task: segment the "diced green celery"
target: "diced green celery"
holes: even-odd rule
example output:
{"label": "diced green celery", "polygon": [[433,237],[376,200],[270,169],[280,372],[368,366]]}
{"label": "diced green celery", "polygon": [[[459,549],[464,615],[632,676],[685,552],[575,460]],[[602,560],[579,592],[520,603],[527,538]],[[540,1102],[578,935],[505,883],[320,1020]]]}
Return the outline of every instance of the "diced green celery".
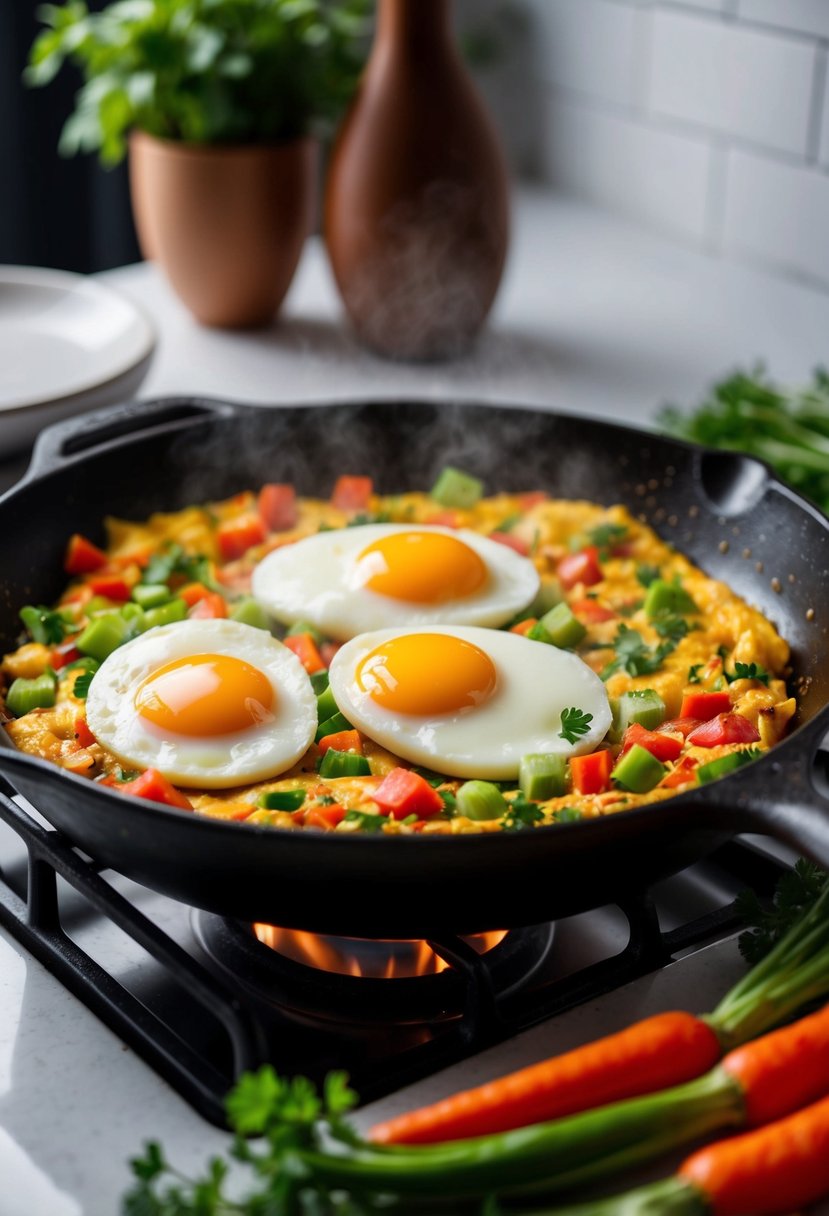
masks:
{"label": "diced green celery", "polygon": [[724,754],[709,763],[698,766],[696,771],[697,779],[700,784],[708,783],[718,779],[742,767],[758,758],[759,753],[756,748]]}
{"label": "diced green celery", "polygon": [[481,780],[470,780],[461,785],[456,794],[456,806],[457,814],[476,821],[486,821],[500,818],[508,811],[508,803],[496,784]]}
{"label": "diced green celery", "polygon": [[324,693],[329,686],[329,678],[327,670],[320,670],[310,675],[310,681],[313,689],[318,698]]}
{"label": "diced green celery", "polygon": [[99,614],[112,611],[112,602],[105,597],[97,595],[93,595],[87,602],[84,610],[87,617],[90,618]]}
{"label": "diced green celery", "polygon": [[483,495],[483,482],[451,466],[447,466],[441,472],[430,492],[432,498],[444,507],[464,509],[474,507]]}
{"label": "diced green celery", "polygon": [[583,624],[576,618],[567,604],[563,602],[558,604],[550,610],[537,622],[547,633],[552,644],[560,648],[574,648],[586,635],[587,631]]}
{"label": "diced green celery", "polygon": [[568,788],[568,765],[564,756],[554,753],[532,753],[521,757],[519,769],[519,785],[522,793],[528,800],[541,801],[564,795]]}
{"label": "diced green celery", "polygon": [[678,614],[699,612],[699,608],[691,597],[678,582],[670,582],[657,577],[648,587],[644,605],[646,614],[649,619],[653,619],[663,613]]}
{"label": "diced green celery", "polygon": [[542,581],[534,600],[523,615],[523,620],[532,615],[539,619],[563,601],[560,587],[556,580],[551,581]]}
{"label": "diced green celery", "polygon": [[575,807],[564,807],[559,809],[555,812],[554,819],[556,823],[565,823],[578,821],[583,818],[582,811]]}
{"label": "diced green celery", "polygon": [[324,639],[323,635],[316,626],[306,621],[301,620],[294,623],[287,631],[286,636],[296,636],[304,634],[309,634],[313,639],[315,643],[319,645]]}
{"label": "diced green celery", "polygon": [[244,597],[231,605],[229,609],[229,618],[247,625],[270,632],[271,624],[269,616],[254,597]]}
{"label": "diced green celery", "polygon": [[175,598],[164,604],[145,612],[145,620],[147,629],[184,620],[187,616],[189,608],[185,600],[179,598]]}
{"label": "diced green celery", "polygon": [[273,791],[262,794],[257,801],[257,806],[267,810],[276,810],[290,812],[298,810],[304,803],[306,796],[305,790],[300,789]]}
{"label": "diced green celery", "polygon": [[36,678],[18,678],[13,681],[6,695],[6,709],[16,717],[21,717],[36,708],[52,708],[56,701],[56,677],[54,671],[49,669]]}
{"label": "diced green celery", "polygon": [[126,602],[119,610],[122,617],[128,621],[134,621],[141,620],[143,624],[144,612],[141,606],[136,602]]}
{"label": "diced green celery", "polygon": [[321,722],[315,735],[315,742],[319,742],[323,738],[331,734],[353,729],[352,724],[346,719],[344,715],[338,712],[328,719]]}
{"label": "diced green celery", "polygon": [[317,698],[317,703],[318,721],[323,722],[339,712],[339,708],[334,698],[333,692],[327,684],[325,689]]}
{"label": "diced green celery", "polygon": [[157,607],[172,599],[171,593],[166,584],[139,584],[132,589],[132,598],[142,609],[149,609]]}
{"label": "diced green celery", "polygon": [[332,778],[367,776],[371,774],[370,764],[366,757],[357,753],[339,751],[333,748],[328,748],[323,756],[319,771],[321,777]]}
{"label": "diced green celery", "polygon": [[540,621],[537,621],[530,629],[525,636],[530,640],[537,641],[550,645],[554,644],[552,639],[549,633]]}
{"label": "diced green celery", "polygon": [[100,661],[104,659],[132,636],[131,622],[127,620],[117,611],[109,611],[93,618],[74,642],[78,650]]}
{"label": "diced green celery", "polygon": [[654,689],[642,689],[625,692],[610,702],[613,716],[610,737],[612,741],[619,741],[631,724],[636,723],[648,730],[655,730],[666,719],[666,705],[659,695]]}
{"label": "diced green celery", "polygon": [[619,760],[611,775],[614,784],[633,793],[647,793],[659,783],[667,771],[666,766],[659,761],[646,749],[637,743]]}

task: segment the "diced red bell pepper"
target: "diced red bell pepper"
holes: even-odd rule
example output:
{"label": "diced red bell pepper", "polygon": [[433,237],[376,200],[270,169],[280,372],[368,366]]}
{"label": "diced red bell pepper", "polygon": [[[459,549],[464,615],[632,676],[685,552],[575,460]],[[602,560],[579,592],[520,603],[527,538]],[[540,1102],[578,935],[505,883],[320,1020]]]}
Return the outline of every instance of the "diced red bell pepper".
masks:
{"label": "diced red bell pepper", "polygon": [[424,778],[410,770],[399,767],[389,772],[371,796],[378,806],[381,813],[390,815],[399,821],[414,813],[418,818],[427,819],[443,810],[443,801],[439,793],[426,782]]}
{"label": "diced red bell pepper", "polygon": [[462,525],[461,519],[457,511],[449,509],[443,511],[434,513],[425,519],[424,523],[435,526],[441,526],[453,529],[459,529]]}
{"label": "diced red bell pepper", "polygon": [[726,692],[691,692],[684,695],[680,711],[680,717],[686,717],[695,718],[701,721],[708,721],[719,714],[725,714],[730,712],[732,705],[730,694]]}
{"label": "diced red bell pepper", "polygon": [[518,495],[518,502],[519,508],[523,511],[527,511],[539,503],[547,501],[549,496],[546,491],[532,491]]}
{"label": "diced red bell pepper", "polygon": [[82,606],[88,602],[93,596],[91,588],[85,583],[81,584],[77,584],[69,589],[62,595],[59,606]]}
{"label": "diced red bell pepper", "polygon": [[239,562],[227,567],[217,569],[215,573],[216,581],[226,588],[235,596],[246,595],[250,593],[252,580],[251,570],[243,567]]}
{"label": "diced red bell pepper", "polygon": [[370,499],[373,492],[373,482],[371,478],[363,476],[349,476],[345,475],[338,478],[331,496],[331,502],[334,507],[344,511],[350,511],[365,510],[369,504]]}
{"label": "diced red bell pepper", "polygon": [[67,573],[74,575],[93,572],[107,564],[108,558],[106,554],[81,534],[73,534],[69,541],[64,561],[64,568]]}
{"label": "diced red bell pepper", "polygon": [[583,598],[570,603],[571,611],[579,618],[590,623],[601,623],[615,619],[617,614],[597,601],[587,598]]}
{"label": "diced red bell pepper", "polygon": [[527,636],[533,627],[538,623],[536,617],[530,617],[517,623],[510,628],[510,632],[518,634],[522,636]]}
{"label": "diced red bell pepper", "polygon": [[673,735],[648,730],[638,723],[632,723],[626,730],[623,737],[621,755],[625,754],[631,747],[637,744],[649,751],[655,758],[662,762],[677,760],[683,749],[683,741]]}
{"label": "diced red bell pepper", "polygon": [[209,591],[206,595],[200,598],[188,613],[188,619],[224,619],[228,617],[228,610],[227,601],[220,593]]}
{"label": "diced red bell pepper", "polygon": [[557,565],[557,577],[563,588],[569,589],[579,584],[590,586],[600,582],[604,577],[599,560],[598,548],[594,546],[588,546],[580,551],[567,555]]}
{"label": "diced red bell pepper", "polygon": [[70,663],[74,662],[81,657],[80,652],[72,641],[62,643],[54,648],[51,653],[51,665],[54,671],[60,671]]}
{"label": "diced red bell pepper", "polygon": [[610,777],[613,761],[610,751],[604,749],[586,755],[574,756],[570,759],[570,770],[574,790],[581,794],[598,794],[607,791],[610,787]]}
{"label": "diced red bell pepper", "polygon": [[199,582],[192,582],[184,585],[176,590],[176,596],[184,600],[188,607],[193,607],[201,600],[210,594],[209,588]]}
{"label": "diced red bell pepper", "polygon": [[88,726],[85,716],[79,715],[75,720],[73,733],[81,748],[87,748],[98,741]]}
{"label": "diced red bell pepper", "polygon": [[333,748],[335,751],[352,752],[363,755],[363,742],[361,734],[356,730],[347,730],[324,736],[317,744],[320,756],[324,755],[329,748]]}
{"label": "diced red bell pepper", "polygon": [[687,743],[692,746],[711,747],[739,743],[751,743],[759,741],[760,736],[755,726],[747,719],[738,713],[723,713],[702,724],[688,736]]}
{"label": "diced red bell pepper", "polygon": [[87,580],[87,584],[94,595],[100,596],[114,601],[125,602],[131,598],[131,587],[122,577],[115,575],[97,575]]}
{"label": "diced red bell pepper", "polygon": [[324,830],[332,830],[345,818],[346,809],[338,803],[327,805],[313,806],[304,813],[304,826],[320,828]]}
{"label": "diced red bell pepper", "polygon": [[274,532],[284,531],[294,528],[298,521],[298,515],[295,489],[293,485],[284,483],[270,483],[263,486],[259,493],[257,503],[259,514],[268,530]]}
{"label": "diced red bell pepper", "polygon": [[325,669],[325,665],[313,637],[308,633],[286,636],[283,644],[298,657],[309,675]]}
{"label": "diced red bell pepper", "polygon": [[124,793],[183,809],[192,810],[192,805],[186,797],[170,783],[168,779],[156,769],[148,768],[140,776],[129,782],[118,783],[113,787]]}
{"label": "diced red bell pepper", "polygon": [[671,772],[664,777],[659,784],[661,788],[676,788],[689,782],[694,778],[694,769],[699,765],[695,757],[685,755]]}
{"label": "diced red bell pepper", "polygon": [[223,562],[233,561],[241,557],[252,547],[263,542],[267,535],[264,523],[258,514],[251,513],[228,520],[220,524],[217,530],[216,537],[220,556]]}
{"label": "diced red bell pepper", "polygon": [[333,659],[341,647],[342,643],[331,641],[325,641],[320,645],[319,650],[321,658],[326,668],[330,666]]}
{"label": "diced red bell pepper", "polygon": [[526,557],[530,556],[530,547],[523,539],[509,532],[495,531],[489,534],[490,539],[511,549],[520,555]]}
{"label": "diced red bell pepper", "polygon": [[659,733],[680,734],[685,739],[698,727],[703,723],[698,718],[680,717],[663,722],[657,729]]}

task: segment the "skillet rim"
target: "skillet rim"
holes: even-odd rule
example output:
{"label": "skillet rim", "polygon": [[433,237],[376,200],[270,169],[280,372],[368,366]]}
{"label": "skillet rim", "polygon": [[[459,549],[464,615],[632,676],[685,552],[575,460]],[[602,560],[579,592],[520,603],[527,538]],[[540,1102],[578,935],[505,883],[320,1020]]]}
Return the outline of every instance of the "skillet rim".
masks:
{"label": "skillet rim", "polygon": [[[155,425],[173,427],[175,432],[270,411],[296,414],[315,411],[356,410],[366,406],[418,409],[445,405],[440,397],[393,396],[382,394],[267,405],[193,394],[171,394],[79,415],[45,429],[34,448],[30,462],[21,479],[0,496],[0,510],[20,491],[68,467],[85,462],[96,451],[95,447],[60,456],[57,463],[49,464],[50,446],[56,435],[83,433],[85,424],[95,417],[103,425],[133,407],[133,418],[141,420],[145,410],[197,405],[205,412],[169,423],[160,417]],[[789,500],[829,533],[829,517],[815,504],[782,481],[766,461],[737,449],[717,449],[641,427],[589,414],[541,407],[536,403],[452,397],[451,406],[487,411],[523,412],[538,417],[601,428],[634,440],[654,440],[690,454],[724,456],[731,452],[759,468],[765,475],[758,503],[775,493]],[[697,787],[658,802],[572,822],[545,825],[516,833],[504,831],[406,836],[406,840],[418,840],[422,848],[467,849],[473,838],[478,849],[492,848],[510,836],[531,837],[538,832],[571,838],[598,823],[623,821],[632,824],[662,809],[666,802],[672,807],[698,806],[713,811],[720,799],[711,797],[711,789],[736,788],[740,772],[733,772],[703,788]],[[199,831],[234,832],[245,829],[249,836],[280,841],[296,838],[296,830],[215,818],[138,797],[132,806],[152,822],[160,815],[200,822]],[[11,761],[44,773],[49,780],[67,781],[85,793],[94,788],[94,797],[119,798],[118,791],[67,771],[49,761],[18,749],[4,730],[0,734],[0,771],[13,786],[13,776],[3,770],[4,752],[21,758]],[[829,730],[828,701],[759,759],[758,764],[769,763],[805,735]],[[351,840],[377,848],[399,848],[400,837],[379,833],[341,833],[302,828],[301,836],[323,837],[327,842]],[[122,430],[104,441],[109,447],[126,448],[142,437],[152,438],[152,415],[147,429]],[[333,847],[343,849],[351,846],[340,843]]]}

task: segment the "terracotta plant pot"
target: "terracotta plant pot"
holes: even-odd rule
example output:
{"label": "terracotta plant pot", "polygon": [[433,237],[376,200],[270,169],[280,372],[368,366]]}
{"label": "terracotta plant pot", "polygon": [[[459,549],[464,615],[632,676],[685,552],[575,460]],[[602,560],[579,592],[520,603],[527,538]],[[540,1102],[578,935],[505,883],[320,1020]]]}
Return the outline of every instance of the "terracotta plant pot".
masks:
{"label": "terracotta plant pot", "polygon": [[464,352],[484,323],[501,278],[508,242],[508,175],[498,137],[454,43],[449,0],[379,0],[375,44],[358,92],[338,136],[329,169],[325,205],[325,235],[331,263],[348,315],[361,341],[378,352],[391,358],[422,360],[450,357]]}
{"label": "terracotta plant pot", "polygon": [[314,216],[316,181],[316,142],[307,138],[283,144],[256,146],[196,146],[158,139],[137,131],[130,139],[130,175],[133,211],[143,255],[158,261],[178,296],[202,324],[218,327],[252,327],[270,323],[289,287]]}

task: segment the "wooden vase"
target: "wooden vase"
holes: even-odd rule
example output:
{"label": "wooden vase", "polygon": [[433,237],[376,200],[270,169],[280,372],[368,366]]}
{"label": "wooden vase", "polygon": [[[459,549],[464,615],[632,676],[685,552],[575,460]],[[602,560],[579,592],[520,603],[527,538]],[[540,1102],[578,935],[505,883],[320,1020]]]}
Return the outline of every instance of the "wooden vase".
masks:
{"label": "wooden vase", "polygon": [[130,176],[133,211],[142,252],[160,264],[176,293],[199,322],[209,326],[235,328],[267,325],[273,319],[289,287],[313,219],[316,184],[316,144],[308,138],[282,144],[239,146],[198,146],[156,139],[142,132],[134,132],[130,142]]}
{"label": "wooden vase", "polygon": [[498,137],[454,43],[449,0],[379,0],[375,41],[361,84],[336,141],[328,174],[324,213],[325,238],[334,275],[352,324],[361,341],[380,354],[396,359],[429,360],[455,356],[466,350],[482,326],[495,297],[504,266],[509,228],[508,175]]}

